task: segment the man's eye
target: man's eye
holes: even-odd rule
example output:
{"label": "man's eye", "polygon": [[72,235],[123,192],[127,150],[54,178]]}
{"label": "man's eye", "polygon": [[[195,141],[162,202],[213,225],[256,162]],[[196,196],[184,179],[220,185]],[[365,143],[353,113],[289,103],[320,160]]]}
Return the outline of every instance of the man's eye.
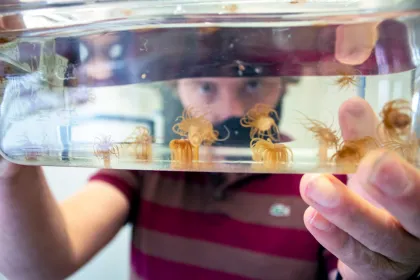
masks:
{"label": "man's eye", "polygon": [[251,80],[246,83],[246,91],[250,92],[254,92],[259,89],[261,85],[260,81],[256,80]]}
{"label": "man's eye", "polygon": [[123,48],[121,44],[115,44],[111,46],[109,50],[109,55],[111,59],[115,59],[119,58],[122,54]]}
{"label": "man's eye", "polygon": [[207,94],[210,93],[214,93],[216,90],[216,86],[213,84],[209,82],[205,82],[200,85],[200,89],[201,93]]}

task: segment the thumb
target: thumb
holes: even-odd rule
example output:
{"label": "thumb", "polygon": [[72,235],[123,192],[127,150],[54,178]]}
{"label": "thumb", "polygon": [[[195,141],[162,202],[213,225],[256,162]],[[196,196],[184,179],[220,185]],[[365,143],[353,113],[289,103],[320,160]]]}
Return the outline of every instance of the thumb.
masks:
{"label": "thumb", "polygon": [[[344,141],[358,140],[367,137],[371,137],[377,141],[379,140],[378,133],[378,126],[380,121],[370,105],[367,101],[359,97],[354,97],[344,102],[339,109],[339,124],[341,129],[341,133]],[[382,208],[374,199],[370,197],[363,187],[352,174],[349,174],[347,184],[349,188],[361,196],[366,200],[377,207]],[[368,150],[376,147],[366,147]]]}
{"label": "thumb", "polygon": [[379,124],[379,120],[372,108],[367,101],[359,97],[352,97],[344,102],[339,109],[339,123],[341,130],[343,140],[356,140],[368,136],[378,139],[377,132],[377,128]]}

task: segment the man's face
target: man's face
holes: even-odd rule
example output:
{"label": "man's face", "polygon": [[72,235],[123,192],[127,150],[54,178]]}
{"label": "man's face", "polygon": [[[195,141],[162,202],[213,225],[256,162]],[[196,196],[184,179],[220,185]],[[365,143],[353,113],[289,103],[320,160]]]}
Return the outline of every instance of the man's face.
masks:
{"label": "man's face", "polygon": [[242,118],[256,103],[262,103],[274,107],[278,104],[281,94],[283,85],[281,79],[275,77],[271,78],[202,78],[184,79],[179,81],[177,90],[182,104],[184,108],[191,107],[201,114],[206,113],[206,118],[214,124],[221,123],[232,118]]}
{"label": "man's face", "polygon": [[[111,78],[112,74],[112,54],[113,56],[112,47],[116,46],[122,47],[118,43],[118,37],[114,35],[104,35],[100,36],[99,35],[95,36],[92,36],[80,43],[80,50],[81,62],[85,64],[85,74],[90,78],[96,80],[103,80]],[[121,50],[114,47],[114,53]]]}

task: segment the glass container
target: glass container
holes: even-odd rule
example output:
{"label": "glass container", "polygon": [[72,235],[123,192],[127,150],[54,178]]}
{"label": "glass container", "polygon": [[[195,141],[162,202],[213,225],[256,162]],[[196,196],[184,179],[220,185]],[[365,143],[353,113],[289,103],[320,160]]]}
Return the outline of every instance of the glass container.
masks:
{"label": "glass container", "polygon": [[283,0],[197,1],[193,0],[127,1],[57,1],[3,0],[0,6],[0,150],[3,157],[13,162],[28,165],[92,167],[117,169],[292,173],[315,172],[352,173],[370,150],[381,148],[390,149],[398,153],[413,165],[418,166],[419,101],[420,23],[420,1],[416,0]]}

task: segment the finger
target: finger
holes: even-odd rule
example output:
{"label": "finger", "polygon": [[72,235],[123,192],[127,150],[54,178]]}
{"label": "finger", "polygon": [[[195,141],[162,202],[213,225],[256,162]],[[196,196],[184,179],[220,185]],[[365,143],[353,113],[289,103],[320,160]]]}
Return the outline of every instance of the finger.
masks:
{"label": "finger", "polygon": [[357,182],[374,200],[378,202],[397,219],[405,230],[420,239],[420,172],[414,167],[394,152],[382,150],[377,150],[367,155],[362,161],[354,177],[354,182]]}
{"label": "finger", "polygon": [[[350,269],[350,271],[340,270],[340,272],[344,279],[359,280],[357,279],[392,279],[389,277],[378,278],[378,275],[374,278],[372,273],[377,273],[379,269],[382,277],[391,272],[386,271],[386,264],[390,262],[384,257],[377,253],[370,250],[364,246],[358,241],[347,233],[329,221],[313,208],[309,207],[304,214],[304,223],[308,230],[321,245],[327,250],[333,254]],[[357,270],[358,274],[352,272]]]}
{"label": "finger", "polygon": [[22,16],[18,17],[14,17],[2,17],[0,20],[0,28],[4,30],[16,29],[20,29],[25,27],[25,24]]}
{"label": "finger", "polygon": [[[301,181],[300,190],[302,198],[328,221],[348,234],[369,249],[385,256],[397,262],[405,260],[411,253],[414,248],[420,248],[419,242],[400,227],[396,219],[384,210],[376,208],[348,188],[340,181],[332,175],[305,175]],[[402,240],[405,242],[398,242]]]}
{"label": "finger", "polygon": [[377,28],[380,22],[371,22],[367,23],[364,23],[344,25],[339,26],[336,31],[335,56],[337,60],[344,64],[355,65],[361,64],[368,59],[372,52],[378,39],[378,30]]}
{"label": "finger", "polygon": [[[380,122],[377,116],[368,102],[360,97],[354,97],[345,101],[339,108],[339,123],[343,140],[347,141],[352,140],[357,140],[367,136],[379,141],[378,131],[377,128]],[[381,205],[366,193],[362,187],[361,189],[359,184],[354,184],[352,178],[353,174],[348,174],[348,179],[347,186],[350,188],[375,206],[381,208]]]}
{"label": "finger", "polygon": [[343,102],[339,109],[339,123],[341,130],[342,136],[344,140],[356,140],[368,136],[378,139],[377,133],[377,128],[380,122],[377,116],[368,102],[362,98],[358,97],[353,97]]}

